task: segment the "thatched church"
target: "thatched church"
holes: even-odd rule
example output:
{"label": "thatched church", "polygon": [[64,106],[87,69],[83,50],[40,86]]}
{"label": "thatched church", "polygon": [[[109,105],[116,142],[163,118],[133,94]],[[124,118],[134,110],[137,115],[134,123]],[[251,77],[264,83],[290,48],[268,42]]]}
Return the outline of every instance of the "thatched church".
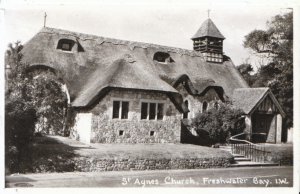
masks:
{"label": "thatched church", "polygon": [[281,142],[283,111],[271,91],[267,88],[250,88],[237,70],[229,57],[223,54],[223,42],[225,38],[217,28],[211,19],[207,19],[192,38],[193,50],[189,50],[159,45],[114,39],[45,27],[23,46],[23,60],[30,65],[31,69],[42,71],[47,69],[54,73],[66,88],[66,92],[69,99],[69,108],[73,110],[75,119],[74,124],[71,128],[71,136],[83,142],[117,143],[121,142],[128,143],[179,143],[181,139],[181,122],[183,118],[192,118],[199,112],[203,112],[227,100],[233,101],[234,105],[245,112],[246,127],[245,131],[251,139],[255,138],[255,134],[262,134],[266,142],[277,143]]}

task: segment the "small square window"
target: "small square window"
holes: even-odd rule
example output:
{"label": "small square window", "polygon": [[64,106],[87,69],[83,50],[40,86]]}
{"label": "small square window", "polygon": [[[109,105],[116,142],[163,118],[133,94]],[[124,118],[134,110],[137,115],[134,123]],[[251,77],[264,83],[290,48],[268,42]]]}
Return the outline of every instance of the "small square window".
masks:
{"label": "small square window", "polygon": [[71,47],[69,43],[68,43],[63,43],[62,46],[62,50],[68,51],[72,50],[70,49]]}
{"label": "small square window", "polygon": [[60,39],[57,46],[57,49],[59,49],[63,51],[72,51],[73,46],[75,45],[75,41],[70,39]]}
{"label": "small square window", "polygon": [[155,132],[154,131],[150,131],[150,136],[154,136]]}
{"label": "small square window", "polygon": [[124,134],[124,130],[119,130],[119,136],[123,136]]}

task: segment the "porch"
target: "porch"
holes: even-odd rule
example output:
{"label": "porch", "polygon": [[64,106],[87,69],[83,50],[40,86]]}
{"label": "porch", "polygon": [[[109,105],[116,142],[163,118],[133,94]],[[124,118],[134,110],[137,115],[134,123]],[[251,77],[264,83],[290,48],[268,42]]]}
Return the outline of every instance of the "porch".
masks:
{"label": "porch", "polygon": [[282,143],[282,120],[285,114],[275,97],[272,93],[269,88],[243,88],[234,90],[234,104],[237,108],[241,108],[245,114],[245,121],[246,127],[244,131],[244,139],[253,143],[271,143],[278,144]]}

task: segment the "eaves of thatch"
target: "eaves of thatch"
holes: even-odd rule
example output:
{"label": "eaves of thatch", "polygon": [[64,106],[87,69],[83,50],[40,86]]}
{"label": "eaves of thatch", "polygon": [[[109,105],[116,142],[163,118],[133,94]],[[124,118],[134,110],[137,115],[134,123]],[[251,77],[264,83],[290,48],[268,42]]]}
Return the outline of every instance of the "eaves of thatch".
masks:
{"label": "eaves of thatch", "polygon": [[177,88],[179,84],[183,84],[183,85],[188,93],[191,95],[197,96],[201,96],[205,95],[208,90],[212,88],[215,89],[221,99],[224,101],[224,91],[222,87],[218,85],[216,85],[215,81],[211,79],[196,78],[192,81],[187,74],[183,74],[174,79],[169,79],[169,80],[164,77],[161,79],[165,79],[168,82],[175,88]]}
{"label": "eaves of thatch", "polygon": [[[148,90],[164,92],[168,94],[176,94],[178,93],[170,82],[175,80],[182,75],[187,75],[192,84],[199,93],[203,92],[207,88],[212,86],[221,87],[227,96],[232,97],[234,89],[249,87],[242,77],[236,69],[230,59],[227,60],[222,63],[207,63],[201,53],[195,51],[152,44],[121,40],[106,38],[98,36],[72,32],[64,30],[52,28],[43,28],[29,41],[24,45],[23,54],[23,61],[33,66],[48,67],[58,72],[58,73],[67,85],[70,95],[72,104],[77,107],[82,107],[87,106],[94,102],[98,97],[110,88],[118,88]],[[76,42],[75,49],[71,52],[67,52],[57,49],[58,41],[62,39],[70,39]],[[173,62],[161,63],[153,60],[154,54],[158,52],[164,52],[169,54],[172,58]]]}

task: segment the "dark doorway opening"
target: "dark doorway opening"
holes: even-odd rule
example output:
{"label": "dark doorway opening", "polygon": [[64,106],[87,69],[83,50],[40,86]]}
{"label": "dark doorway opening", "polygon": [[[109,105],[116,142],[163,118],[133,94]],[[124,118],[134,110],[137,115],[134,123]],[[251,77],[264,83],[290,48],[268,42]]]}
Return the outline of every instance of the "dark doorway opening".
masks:
{"label": "dark doorway opening", "polygon": [[[272,121],[274,117],[274,115],[272,114],[268,114],[254,113],[252,116],[252,136],[251,138],[253,143],[266,143],[269,135],[269,133],[271,130],[271,128],[275,127],[277,127],[272,125]],[[276,129],[274,129],[274,131],[275,133]],[[274,137],[275,138],[276,133],[275,135],[274,133]],[[274,139],[274,143],[275,143],[275,139]]]}

